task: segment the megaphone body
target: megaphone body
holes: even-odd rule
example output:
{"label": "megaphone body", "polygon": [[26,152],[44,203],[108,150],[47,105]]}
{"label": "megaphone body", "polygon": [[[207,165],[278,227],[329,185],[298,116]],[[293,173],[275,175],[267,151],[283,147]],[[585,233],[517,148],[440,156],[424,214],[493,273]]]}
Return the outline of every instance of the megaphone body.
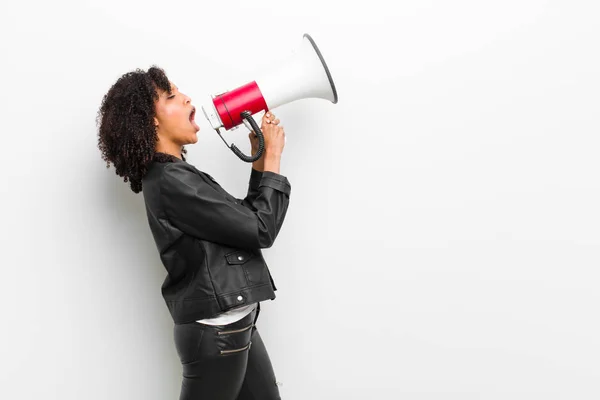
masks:
{"label": "megaphone body", "polygon": [[[258,78],[237,88],[215,96],[211,96],[211,102],[202,106],[203,111],[211,126],[220,134],[221,129],[228,130],[234,128],[243,123],[250,129],[259,134],[260,129],[251,116],[262,111],[271,110],[279,106],[304,98],[319,98],[328,100],[335,104],[338,100],[337,92],[330,72],[321,53],[310,35],[304,34],[302,44],[292,57],[277,64],[277,67],[265,72]],[[255,161],[242,154],[233,144],[231,148],[243,161]],[[262,143],[262,132],[259,136]],[[256,159],[261,157],[257,152]]]}

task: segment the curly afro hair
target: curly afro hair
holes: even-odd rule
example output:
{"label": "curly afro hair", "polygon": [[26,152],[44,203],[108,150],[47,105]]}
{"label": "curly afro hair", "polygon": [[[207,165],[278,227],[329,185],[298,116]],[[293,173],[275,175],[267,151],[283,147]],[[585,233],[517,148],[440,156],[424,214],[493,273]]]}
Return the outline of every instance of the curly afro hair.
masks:
{"label": "curly afro hair", "polygon": [[[103,97],[96,120],[98,128],[98,146],[108,169],[114,163],[117,175],[124,178],[124,182],[130,182],[131,191],[138,194],[142,189],[142,180],[148,169],[149,164],[154,160],[161,162],[173,161],[174,156],[155,151],[158,137],[153,118],[155,117],[155,102],[159,97],[158,89],[171,94],[171,88],[170,83],[163,69],[153,66],[146,71],[139,69],[123,74]],[[185,162],[186,149],[182,148],[182,158]]]}

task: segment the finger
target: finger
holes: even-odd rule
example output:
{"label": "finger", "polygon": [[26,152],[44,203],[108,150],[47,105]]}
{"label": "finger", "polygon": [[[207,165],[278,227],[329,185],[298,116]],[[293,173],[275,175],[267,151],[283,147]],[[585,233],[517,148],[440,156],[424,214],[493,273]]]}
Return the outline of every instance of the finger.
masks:
{"label": "finger", "polygon": [[265,115],[268,119],[273,120],[277,118],[274,113],[270,112],[266,113]]}
{"label": "finger", "polygon": [[275,118],[271,123],[275,125],[279,124],[280,122],[281,121],[277,118]]}

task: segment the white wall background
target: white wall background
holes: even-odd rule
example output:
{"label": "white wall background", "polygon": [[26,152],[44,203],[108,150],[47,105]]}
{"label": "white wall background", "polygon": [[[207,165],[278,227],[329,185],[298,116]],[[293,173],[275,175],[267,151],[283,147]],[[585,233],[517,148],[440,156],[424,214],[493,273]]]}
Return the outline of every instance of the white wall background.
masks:
{"label": "white wall background", "polygon": [[[103,164],[97,145],[95,117],[103,94],[122,73],[156,64],[200,107],[203,96],[229,88],[287,54],[307,31],[317,41],[332,71],[341,98],[337,106],[322,100],[304,100],[276,109],[288,136],[281,169],[293,186],[288,218],[274,247],[264,252],[278,286],[277,301],[264,303],[258,326],[270,352],[284,399],[600,399],[600,291],[600,190],[598,146],[600,129],[600,6],[594,1],[316,1],[98,1],[3,1],[0,6],[0,105],[3,154],[0,399],[177,399],[182,372],[172,339],[172,322],[159,292],[165,274],[148,227],[142,198]],[[228,150],[201,114],[196,117],[202,128],[197,145],[188,146],[189,162],[214,176],[230,193],[243,197],[250,169]],[[248,152],[247,133],[241,128],[227,138]]]}

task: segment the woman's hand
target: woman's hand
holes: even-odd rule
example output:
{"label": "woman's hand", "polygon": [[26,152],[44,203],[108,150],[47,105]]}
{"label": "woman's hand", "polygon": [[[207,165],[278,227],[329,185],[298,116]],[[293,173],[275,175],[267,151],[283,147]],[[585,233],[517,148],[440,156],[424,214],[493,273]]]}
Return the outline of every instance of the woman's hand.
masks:
{"label": "woman's hand", "polygon": [[[280,121],[272,112],[267,111],[262,118],[261,127],[264,136],[265,148],[262,157],[253,163],[253,168],[262,172],[264,169],[264,160],[268,152],[269,153],[279,155],[282,153],[285,143],[285,134],[282,126],[279,126]],[[251,145],[251,155],[253,156],[257,153],[259,145],[259,141],[254,131],[248,132]]]}

